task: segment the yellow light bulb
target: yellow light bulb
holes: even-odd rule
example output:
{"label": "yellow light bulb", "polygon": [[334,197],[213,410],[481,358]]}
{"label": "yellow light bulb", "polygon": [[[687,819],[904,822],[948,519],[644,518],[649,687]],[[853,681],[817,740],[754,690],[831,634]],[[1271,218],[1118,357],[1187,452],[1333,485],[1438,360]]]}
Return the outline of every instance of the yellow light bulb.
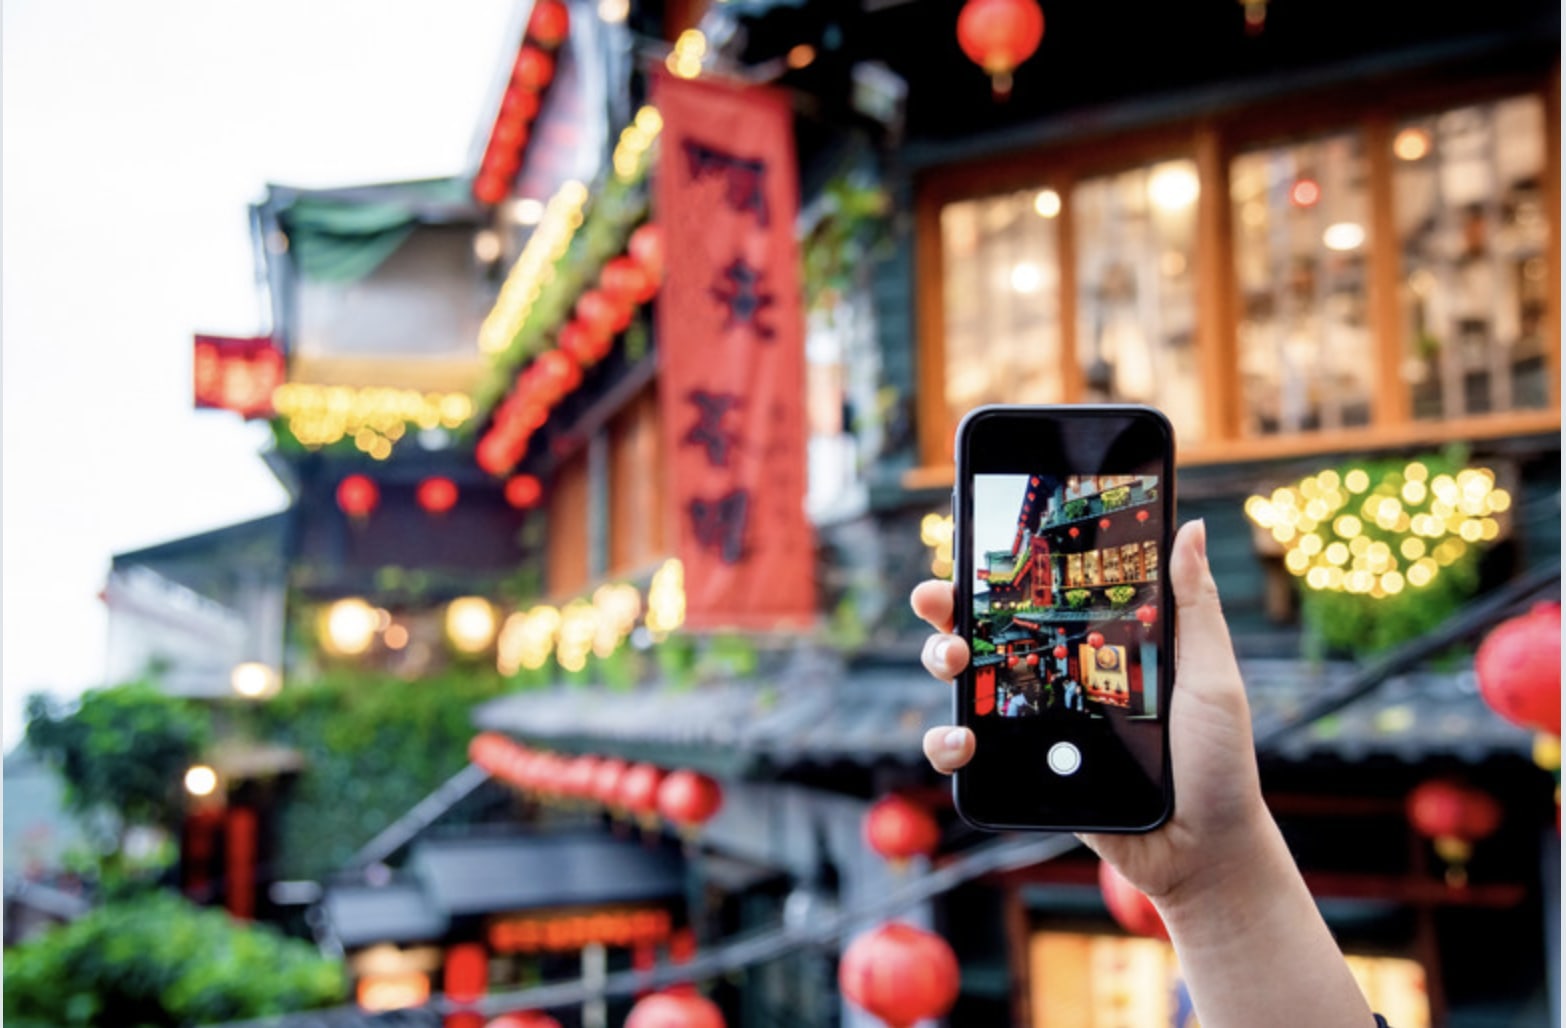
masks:
{"label": "yellow light bulb", "polygon": [[1493,489],[1486,498],[1486,505],[1491,512],[1498,513],[1506,511],[1511,505],[1511,496],[1505,489]]}
{"label": "yellow light bulb", "polygon": [[1362,469],[1352,469],[1344,478],[1344,483],[1350,492],[1358,494],[1364,492],[1369,488],[1370,482],[1368,473]]}
{"label": "yellow light bulb", "polygon": [[1328,588],[1329,578],[1329,573],[1328,569],[1320,567],[1311,568],[1306,578],[1307,585],[1316,590],[1323,590]]}
{"label": "yellow light bulb", "polygon": [[1349,551],[1356,557],[1366,555],[1370,548],[1370,541],[1367,537],[1359,536],[1353,539],[1348,545]]}
{"label": "yellow light bulb", "polygon": [[1411,504],[1417,504],[1423,502],[1429,492],[1423,481],[1411,480],[1405,483],[1401,491],[1402,499]]}
{"label": "yellow light bulb", "polygon": [[1285,558],[1285,566],[1289,572],[1297,576],[1304,574],[1310,565],[1310,557],[1301,549],[1296,548],[1289,551]]}
{"label": "yellow light bulb", "polygon": [[1405,583],[1404,576],[1395,570],[1385,572],[1380,579],[1380,586],[1388,595],[1396,595],[1403,590]]}
{"label": "yellow light bulb", "polygon": [[1352,539],[1360,535],[1363,526],[1360,520],[1352,514],[1346,514],[1338,517],[1333,523],[1333,528],[1340,537]]}
{"label": "yellow light bulb", "polygon": [[1307,534],[1300,538],[1297,545],[1299,551],[1307,556],[1315,556],[1323,550],[1324,543],[1321,537],[1315,534]]}
{"label": "yellow light bulb", "polygon": [[1328,469],[1321,472],[1317,475],[1315,480],[1322,491],[1326,493],[1336,489],[1341,482],[1341,478],[1335,470]]}
{"label": "yellow light bulb", "polygon": [[1295,535],[1295,528],[1290,524],[1286,523],[1277,525],[1272,529],[1271,533],[1274,539],[1280,543],[1286,544],[1292,540]]}
{"label": "yellow light bulb", "polygon": [[1428,467],[1422,463],[1416,461],[1408,464],[1403,471],[1404,478],[1409,482],[1423,483],[1428,479],[1429,473]]}
{"label": "yellow light bulb", "polygon": [[1458,533],[1462,539],[1468,542],[1477,542],[1483,537],[1483,529],[1481,523],[1474,520],[1463,520],[1458,527]]}
{"label": "yellow light bulb", "polygon": [[1416,587],[1422,587],[1429,584],[1434,579],[1437,572],[1437,564],[1428,558],[1423,558],[1408,569],[1407,580],[1410,585]]}
{"label": "yellow light bulb", "polygon": [[1334,565],[1341,566],[1347,563],[1350,557],[1349,547],[1340,542],[1334,542],[1326,547],[1325,557],[1328,562]]}
{"label": "yellow light bulb", "polygon": [[1402,540],[1399,547],[1399,551],[1405,559],[1413,561],[1423,557],[1426,551],[1426,547],[1423,541],[1417,538],[1410,537]]}

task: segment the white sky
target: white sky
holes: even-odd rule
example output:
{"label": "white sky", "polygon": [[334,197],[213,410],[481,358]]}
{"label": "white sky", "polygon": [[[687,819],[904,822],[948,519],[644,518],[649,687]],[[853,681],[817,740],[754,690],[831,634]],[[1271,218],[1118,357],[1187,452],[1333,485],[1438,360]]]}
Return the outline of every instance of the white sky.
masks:
{"label": "white sky", "polygon": [[1009,549],[1015,537],[1018,516],[1029,475],[980,474],[974,477],[974,554],[975,592],[982,592],[988,587],[977,578],[977,573],[983,565],[982,554],[987,551]]}
{"label": "white sky", "polygon": [[246,210],[268,183],[325,186],[441,176],[462,172],[520,0],[145,0],[4,0],[0,150],[3,155],[3,391],[2,499],[4,747],[19,739],[25,694],[42,688],[68,695],[102,682],[107,623],[98,598],[112,554],[270,513],[285,505],[286,496],[257,456],[267,432],[225,413],[191,410],[191,333],[251,334],[266,328],[254,284]]}

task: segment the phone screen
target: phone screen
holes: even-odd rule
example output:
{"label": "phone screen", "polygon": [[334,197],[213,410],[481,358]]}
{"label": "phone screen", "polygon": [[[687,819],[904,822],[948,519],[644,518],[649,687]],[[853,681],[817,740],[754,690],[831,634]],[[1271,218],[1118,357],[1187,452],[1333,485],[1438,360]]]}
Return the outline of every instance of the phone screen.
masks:
{"label": "phone screen", "polygon": [[1066,407],[985,407],[966,418],[958,436],[958,627],[971,646],[971,665],[958,684],[958,719],[977,733],[977,754],[956,780],[958,809],[983,827],[1144,831],[1164,821],[1171,808],[1166,725],[1172,678],[1171,611],[1164,571],[1173,522],[1173,436],[1164,417],[1146,407]]}

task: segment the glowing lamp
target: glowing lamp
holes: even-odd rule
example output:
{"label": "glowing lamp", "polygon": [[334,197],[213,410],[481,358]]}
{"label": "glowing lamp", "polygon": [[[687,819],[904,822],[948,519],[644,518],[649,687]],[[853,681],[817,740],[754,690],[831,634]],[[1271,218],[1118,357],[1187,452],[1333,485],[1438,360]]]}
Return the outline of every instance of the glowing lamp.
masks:
{"label": "glowing lamp", "polygon": [[367,518],[378,505],[380,497],[379,488],[373,480],[362,474],[353,474],[341,480],[336,491],[336,500],[340,509],[351,518],[360,519]]}
{"label": "glowing lamp", "polygon": [[279,691],[281,684],[280,677],[275,669],[263,663],[251,661],[237,664],[231,672],[231,686],[238,695],[251,699],[259,699],[274,695]]}
{"label": "glowing lamp", "polygon": [[370,646],[379,625],[379,618],[374,608],[361,598],[344,598],[333,603],[323,611],[320,628],[323,644],[330,653],[339,656],[356,656],[364,653]]}
{"label": "glowing lamp", "polygon": [[528,39],[542,47],[552,50],[558,47],[568,33],[570,18],[566,5],[559,0],[537,0],[529,19],[526,34]]}
{"label": "glowing lamp", "polygon": [[725,1022],[719,1009],[712,1001],[692,991],[671,991],[650,994],[636,1003],[625,1020],[625,1028],[724,1028]]}
{"label": "glowing lamp", "polygon": [[416,500],[420,507],[430,514],[443,514],[451,510],[456,504],[458,497],[458,487],[450,479],[438,476],[423,480],[416,489]]}
{"label": "glowing lamp", "polygon": [[959,15],[957,25],[958,41],[964,53],[991,77],[994,96],[999,100],[1009,96],[1012,86],[1012,74],[1016,67],[1033,55],[1042,41],[1045,25],[1044,15],[1035,0],[968,0]]}
{"label": "glowing lamp", "polygon": [[721,807],[723,798],[721,786],[710,777],[690,770],[679,770],[668,775],[659,786],[657,794],[657,810],[668,820],[685,831],[696,829],[714,816]]}
{"label": "glowing lamp", "polygon": [[484,652],[494,639],[498,629],[497,617],[493,606],[485,597],[470,596],[453,599],[447,608],[445,622],[446,635],[457,652],[470,655]]}
{"label": "glowing lamp", "polygon": [[1485,638],[1476,655],[1475,666],[1480,692],[1487,705],[1504,719],[1524,727],[1559,737],[1561,730],[1561,611],[1558,603],[1537,604],[1530,612],[1501,623]]}
{"label": "glowing lamp", "polygon": [[1161,917],[1150,899],[1127,880],[1109,862],[1101,861],[1099,868],[1099,884],[1104,901],[1113,919],[1125,930],[1139,936],[1169,940],[1169,934]]}
{"label": "glowing lamp", "polygon": [[214,769],[206,765],[194,765],[188,769],[184,777],[184,787],[189,794],[195,797],[202,798],[212,795],[218,786],[218,777]]}
{"label": "glowing lamp", "polygon": [[542,497],[542,485],[536,477],[524,474],[514,476],[507,481],[503,491],[508,504],[517,509],[526,510],[537,506]]}
{"label": "glowing lamp", "polygon": [[930,856],[937,850],[940,837],[939,827],[935,819],[926,808],[899,795],[889,795],[874,803],[865,817],[863,827],[865,839],[872,850],[896,864],[916,856]]}
{"label": "glowing lamp", "polygon": [[892,922],[856,938],[844,952],[839,967],[839,986],[848,999],[892,1028],[908,1028],[920,1021],[943,1016],[955,1002],[961,979],[956,957],[948,943],[938,935],[900,922]]}

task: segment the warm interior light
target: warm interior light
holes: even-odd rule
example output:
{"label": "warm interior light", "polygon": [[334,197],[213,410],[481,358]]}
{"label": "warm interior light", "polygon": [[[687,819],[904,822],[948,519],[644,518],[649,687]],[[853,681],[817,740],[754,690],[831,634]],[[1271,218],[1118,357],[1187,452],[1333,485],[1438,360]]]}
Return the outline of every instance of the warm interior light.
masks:
{"label": "warm interior light", "polygon": [[414,971],[364,976],[358,982],[356,988],[356,999],[359,1006],[366,1011],[388,1011],[421,1006],[430,999],[431,987],[428,975]]}
{"label": "warm interior light", "polygon": [[1307,177],[1302,177],[1292,185],[1289,195],[1290,201],[1294,206],[1302,208],[1309,208],[1318,203],[1321,197],[1321,188],[1315,180]]}
{"label": "warm interior light", "polygon": [[786,62],[790,68],[797,70],[807,67],[815,60],[816,53],[813,47],[808,44],[798,44],[789,50],[786,58]]}
{"label": "warm interior light", "polygon": [[1156,207],[1169,212],[1178,212],[1190,207],[1197,199],[1200,187],[1197,176],[1187,161],[1163,163],[1154,169],[1148,181],[1148,194],[1151,201]]}
{"label": "warm interior light", "polygon": [[599,0],[597,11],[600,19],[609,24],[621,24],[627,19],[629,11],[629,0]]}
{"label": "warm interior light", "polygon": [[212,795],[217,788],[218,777],[214,769],[206,765],[194,765],[188,769],[184,777],[184,787],[189,794],[196,797],[206,797]]}
{"label": "warm interior light", "polygon": [[1056,218],[1061,210],[1062,202],[1059,193],[1053,189],[1045,188],[1037,193],[1034,200],[1034,209],[1039,216],[1048,219]]}
{"label": "warm interior light", "polygon": [[544,204],[536,198],[526,197],[515,200],[510,212],[512,220],[519,226],[530,227],[539,224],[545,212]]}
{"label": "warm interior light", "polygon": [[491,264],[500,257],[502,250],[502,244],[499,235],[491,229],[484,229],[475,234],[474,241],[474,253],[477,260],[484,264]]}
{"label": "warm interior light", "polygon": [[1330,250],[1341,252],[1353,251],[1362,246],[1366,238],[1365,228],[1357,223],[1351,222],[1339,222],[1328,226],[1323,233],[1323,244]]}
{"label": "warm interior light", "polygon": [[1422,159],[1431,151],[1431,136],[1426,130],[1416,127],[1408,127],[1398,132],[1393,141],[1393,152],[1400,159],[1406,161],[1416,161]]}
{"label": "warm interior light", "polygon": [[333,603],[324,612],[322,620],[322,641],[328,651],[339,656],[356,656],[364,653],[371,646],[377,627],[377,615],[375,609],[361,598],[346,598]]}
{"label": "warm interior light", "polygon": [[1035,263],[1023,261],[1013,266],[1009,274],[1010,287],[1019,294],[1030,295],[1038,292],[1042,284],[1042,272]]}
{"label": "warm interior light", "polygon": [[656,636],[675,630],[683,623],[685,615],[685,592],[683,582],[683,565],[676,557],[665,562],[653,576],[649,586],[646,623],[646,628]]}
{"label": "warm interior light", "polygon": [[453,599],[447,608],[445,625],[447,635],[453,646],[461,653],[472,654],[483,652],[495,637],[497,628],[497,619],[494,607],[486,598],[475,596]]}
{"label": "warm interior light", "polygon": [[280,678],[276,671],[268,665],[258,662],[243,662],[233,668],[231,674],[231,687],[238,695],[253,699],[263,698],[274,694],[280,689]]}
{"label": "warm interior light", "polygon": [[701,73],[703,60],[707,51],[707,41],[705,36],[699,29],[686,29],[678,38],[666,62],[668,68],[676,76],[689,79],[697,78]]}

